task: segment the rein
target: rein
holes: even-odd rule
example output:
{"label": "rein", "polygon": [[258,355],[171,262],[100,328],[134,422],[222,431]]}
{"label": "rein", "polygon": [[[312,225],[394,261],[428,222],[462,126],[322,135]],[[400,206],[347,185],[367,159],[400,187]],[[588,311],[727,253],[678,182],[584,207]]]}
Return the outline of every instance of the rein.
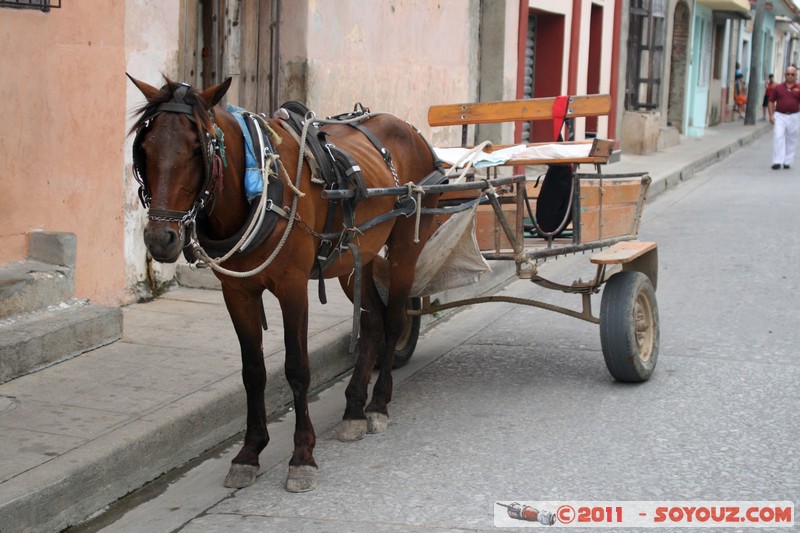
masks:
{"label": "rein", "polygon": [[[374,114],[367,112],[350,119],[318,119],[313,112],[309,111],[305,117],[302,131],[298,142],[299,149],[295,180],[293,186],[285,166],[280,162],[278,154],[270,154],[283,173],[285,179],[295,193],[289,213],[284,217],[289,221],[281,238],[272,253],[262,264],[251,270],[243,272],[227,269],[219,265],[233,254],[233,250],[221,258],[214,259],[209,257],[198,243],[194,231],[191,238],[192,252],[201,260],[215,271],[232,277],[241,278],[257,275],[269,266],[283,247],[296,220],[296,216],[298,200],[303,194],[300,190],[303,166],[305,159],[308,131],[315,123],[330,124],[357,124],[381,113]],[[396,182],[398,180],[390,158],[387,163]],[[397,216],[400,212],[391,212],[389,218]],[[266,189],[267,177],[265,172],[264,177],[264,185]],[[350,231],[359,231],[361,228],[354,228]],[[264,194],[261,200],[263,204],[266,195]],[[246,237],[247,231],[242,239],[242,242]],[[353,246],[347,246],[352,250]]]}

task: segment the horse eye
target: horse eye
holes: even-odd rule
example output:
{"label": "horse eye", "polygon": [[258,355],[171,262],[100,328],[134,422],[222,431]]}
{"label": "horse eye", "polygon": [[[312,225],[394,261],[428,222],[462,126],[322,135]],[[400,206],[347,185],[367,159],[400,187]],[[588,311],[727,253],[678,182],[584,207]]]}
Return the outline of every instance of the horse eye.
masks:
{"label": "horse eye", "polygon": [[197,146],[193,152],[192,157],[202,157],[202,147],[198,146]]}

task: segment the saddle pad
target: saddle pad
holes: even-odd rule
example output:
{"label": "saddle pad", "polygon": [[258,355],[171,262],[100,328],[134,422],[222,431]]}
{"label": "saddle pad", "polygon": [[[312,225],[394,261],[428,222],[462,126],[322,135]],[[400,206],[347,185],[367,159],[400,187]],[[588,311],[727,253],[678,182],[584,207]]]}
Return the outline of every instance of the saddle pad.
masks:
{"label": "saddle pad", "polygon": [[255,198],[262,194],[263,190],[263,179],[259,161],[256,156],[253,140],[244,117],[245,109],[229,104],[225,107],[236,119],[239,125],[243,135],[245,143],[245,174],[244,179],[245,191],[248,202],[252,203]]}

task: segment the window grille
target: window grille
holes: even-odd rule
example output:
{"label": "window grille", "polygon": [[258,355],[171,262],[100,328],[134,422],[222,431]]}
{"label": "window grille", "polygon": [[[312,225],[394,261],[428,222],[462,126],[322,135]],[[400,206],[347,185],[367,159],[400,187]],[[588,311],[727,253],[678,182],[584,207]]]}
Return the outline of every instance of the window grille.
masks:
{"label": "window grille", "polygon": [[[536,33],[537,31],[537,18],[535,14],[531,13],[528,18],[528,28],[526,38],[524,73],[523,86],[523,98],[527,99],[533,98],[534,88],[535,62]],[[524,122],[522,126],[521,140],[526,143],[530,142],[531,132],[531,122]]]}
{"label": "window grille", "polygon": [[48,12],[52,8],[61,8],[61,0],[0,0],[0,7],[8,7],[22,9],[38,9],[44,12]]}
{"label": "window grille", "polygon": [[648,110],[658,108],[660,101],[660,92],[664,55],[666,9],[666,0],[630,0],[629,23],[628,58],[625,101],[627,110]]}

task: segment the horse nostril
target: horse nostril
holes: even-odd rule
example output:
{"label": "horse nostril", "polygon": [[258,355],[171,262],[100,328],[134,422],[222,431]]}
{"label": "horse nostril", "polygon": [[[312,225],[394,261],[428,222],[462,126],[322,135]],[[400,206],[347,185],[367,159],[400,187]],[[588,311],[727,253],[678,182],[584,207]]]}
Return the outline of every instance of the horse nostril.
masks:
{"label": "horse nostril", "polygon": [[164,249],[169,249],[175,246],[180,238],[180,232],[172,228],[153,228],[148,225],[144,231],[144,237],[145,243],[149,246],[155,246]]}
{"label": "horse nostril", "polygon": [[166,240],[165,244],[168,248],[169,247],[173,246],[177,240],[178,235],[176,231],[170,228],[166,232]]}

